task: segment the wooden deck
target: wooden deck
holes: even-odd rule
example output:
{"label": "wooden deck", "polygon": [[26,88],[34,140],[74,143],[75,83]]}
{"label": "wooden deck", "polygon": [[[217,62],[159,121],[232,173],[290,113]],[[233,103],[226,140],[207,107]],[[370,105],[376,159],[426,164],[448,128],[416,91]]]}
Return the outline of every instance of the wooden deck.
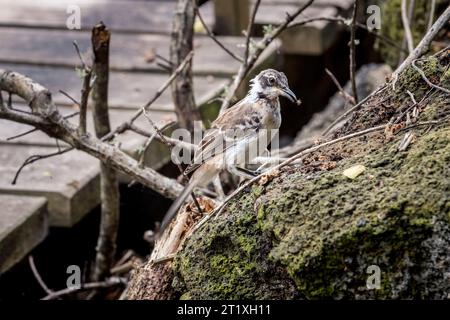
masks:
{"label": "wooden deck", "polygon": [[[75,39],[84,53],[90,52],[90,28],[102,20],[111,30],[110,116],[113,127],[126,120],[152,96],[169,75],[157,65],[153,57],[155,52],[167,58],[169,50],[171,20],[175,4],[174,0],[43,0],[39,1],[19,0],[0,0],[0,68],[10,69],[28,75],[51,90],[55,101],[64,115],[77,110],[70,100],[58,91],[63,90],[79,100],[81,81],[74,69],[79,62],[72,43]],[[47,235],[48,226],[71,227],[99,203],[99,165],[97,160],[79,151],[72,151],[60,156],[36,162],[24,169],[15,185],[10,184],[16,171],[25,159],[30,155],[51,153],[64,146],[40,132],[35,132],[10,141],[6,138],[28,131],[30,127],[0,119],[0,274],[22,258]],[[210,117],[211,110],[219,106],[209,102],[223,90],[240,65],[231,58],[206,35],[198,34],[195,38],[195,55],[193,63],[195,94],[196,100],[205,118]],[[280,41],[275,41],[260,59],[255,70],[279,65],[282,50],[291,53],[321,54],[334,39],[336,31],[325,24],[319,24],[306,28],[299,28],[284,35],[282,49]],[[285,13],[296,8],[303,1],[264,0],[256,22],[261,25],[278,23]],[[168,90],[151,107],[151,114],[158,125],[176,119]],[[155,141],[146,155],[146,164],[156,169],[160,168],[169,158],[166,148]],[[144,138],[130,132],[118,137],[121,149],[136,157],[138,148],[145,142]],[[81,8],[81,30],[68,30],[66,26],[67,6],[76,4]],[[318,6],[310,10],[309,14],[337,14],[351,6],[342,4],[350,1],[338,1],[342,7],[319,0]],[[221,36],[220,40],[233,51],[243,54],[244,37]],[[208,25],[214,26],[214,4],[209,1],[200,9]],[[145,119],[139,119],[136,123],[140,128],[149,129]],[[293,43],[305,44],[305,40],[314,44],[307,48]],[[92,119],[89,113],[88,130],[93,131]],[[14,99],[14,106],[24,107],[21,101]],[[74,117],[70,120],[76,123],[78,119]]]}

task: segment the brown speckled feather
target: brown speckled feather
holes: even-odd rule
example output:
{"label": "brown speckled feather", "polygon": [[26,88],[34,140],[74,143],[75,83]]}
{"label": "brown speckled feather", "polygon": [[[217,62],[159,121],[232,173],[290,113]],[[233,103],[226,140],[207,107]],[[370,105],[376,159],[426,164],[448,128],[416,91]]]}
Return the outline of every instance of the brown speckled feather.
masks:
{"label": "brown speckled feather", "polygon": [[196,169],[204,162],[221,153],[223,153],[242,139],[249,138],[257,134],[258,130],[263,129],[278,129],[281,123],[281,118],[279,114],[279,105],[278,100],[270,101],[264,99],[260,99],[251,102],[248,98],[244,98],[217,118],[212,124],[210,129],[205,135],[195,153],[193,163],[186,168],[185,174],[188,174]]}

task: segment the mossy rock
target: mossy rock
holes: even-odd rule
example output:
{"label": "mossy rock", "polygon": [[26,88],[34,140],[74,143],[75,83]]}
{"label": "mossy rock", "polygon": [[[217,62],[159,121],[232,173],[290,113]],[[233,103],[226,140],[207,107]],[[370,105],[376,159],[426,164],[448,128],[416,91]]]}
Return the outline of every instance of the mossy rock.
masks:
{"label": "mossy rock", "polygon": [[[175,259],[173,288],[180,297],[194,299],[397,299],[448,299],[450,289],[450,127],[448,120],[434,126],[414,128],[415,139],[406,151],[397,151],[404,132],[392,136],[384,132],[378,132],[334,145],[306,157],[301,165],[286,167],[275,177],[264,185],[256,184],[231,200],[219,214],[205,224],[189,238]],[[421,100],[419,121],[435,120],[450,112],[449,96],[438,90],[432,91],[412,68],[398,78],[397,91],[388,90],[369,100],[365,107],[353,115],[336,135],[343,135],[382,123],[400,114],[411,105],[411,97],[405,93],[407,87],[417,100]],[[430,58],[420,65],[427,76],[436,83],[449,88],[448,65],[435,58]],[[380,269],[380,282],[378,288],[368,288],[366,283],[372,279],[368,269],[371,265]],[[354,179],[350,179],[341,173],[354,165],[364,165],[365,171]]]}

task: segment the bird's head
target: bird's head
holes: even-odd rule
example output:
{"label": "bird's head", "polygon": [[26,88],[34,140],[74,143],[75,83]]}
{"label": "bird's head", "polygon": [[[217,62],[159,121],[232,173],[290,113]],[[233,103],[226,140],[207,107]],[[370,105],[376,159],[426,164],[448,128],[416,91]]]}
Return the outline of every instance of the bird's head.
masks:
{"label": "bird's head", "polygon": [[251,80],[251,84],[250,95],[254,97],[265,97],[269,99],[275,99],[281,95],[287,98],[291,101],[298,104],[299,102],[295,95],[289,87],[288,82],[286,75],[282,72],[277,71],[273,69],[267,69],[260,72],[256,77]]}

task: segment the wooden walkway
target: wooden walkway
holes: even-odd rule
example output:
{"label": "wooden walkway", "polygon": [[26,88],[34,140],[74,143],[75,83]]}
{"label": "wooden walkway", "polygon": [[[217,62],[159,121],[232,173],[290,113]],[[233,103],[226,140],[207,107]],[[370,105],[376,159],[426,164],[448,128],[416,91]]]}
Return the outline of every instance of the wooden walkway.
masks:
{"label": "wooden walkway", "polygon": [[[127,119],[152,96],[169,75],[152,59],[155,53],[167,57],[169,50],[171,20],[175,5],[174,0],[42,0],[38,1],[20,0],[0,0],[0,68],[10,69],[28,75],[51,90],[55,101],[64,115],[77,110],[70,100],[58,91],[63,90],[79,100],[81,81],[74,69],[78,62],[72,43],[75,39],[83,52],[88,53],[90,49],[90,30],[94,24],[103,21],[111,30],[110,116],[113,127]],[[58,143],[41,132],[35,132],[10,141],[6,138],[28,131],[30,127],[0,119],[0,274],[22,258],[47,235],[48,226],[71,227],[99,203],[99,168],[97,159],[78,151],[72,151],[63,155],[34,163],[24,169],[15,185],[11,184],[14,174],[26,158],[31,155],[52,153],[57,150]],[[219,105],[209,102],[222,91],[240,65],[205,35],[198,34],[195,38],[195,56],[193,62],[195,97],[205,119],[211,116],[211,111]],[[291,31],[282,38],[284,52],[320,55],[334,39],[336,31],[327,24],[320,24]],[[303,1],[265,0],[257,17],[259,28],[266,24],[277,24],[286,12],[294,9]],[[175,119],[170,94],[167,90],[151,107],[151,116],[160,124]],[[146,155],[146,164],[156,169],[165,164],[169,156],[164,147],[155,142]],[[145,141],[140,135],[129,132],[120,136],[118,142],[123,150],[134,156]],[[280,41],[275,41],[261,58],[255,70],[279,65],[280,51]],[[341,8],[324,0],[319,0],[318,6],[307,10],[310,15],[338,14],[339,10],[347,10],[350,4]],[[81,30],[68,30],[66,25],[68,5],[78,5],[81,10]],[[244,37],[221,36],[220,40],[228,47],[238,53],[243,54]],[[211,1],[201,7],[202,14],[210,27],[214,25],[214,9]],[[135,125],[148,129],[145,119],[139,119]],[[93,131],[92,120],[89,114],[88,130]],[[21,101],[15,101],[15,106],[21,107]],[[342,4],[352,1],[334,1]],[[70,120],[75,122],[79,120],[75,117]],[[286,44],[294,38],[292,45]],[[305,41],[312,46],[305,47]]]}

